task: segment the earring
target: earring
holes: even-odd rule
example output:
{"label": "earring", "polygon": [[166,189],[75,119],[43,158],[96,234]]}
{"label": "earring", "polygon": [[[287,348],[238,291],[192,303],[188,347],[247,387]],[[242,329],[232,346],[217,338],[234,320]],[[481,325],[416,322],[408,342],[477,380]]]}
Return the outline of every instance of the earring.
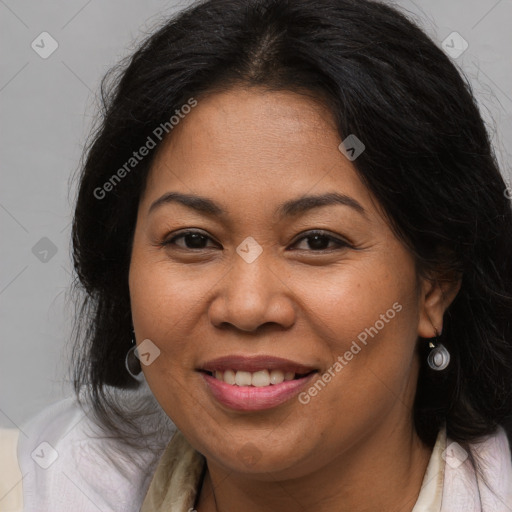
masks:
{"label": "earring", "polygon": [[428,364],[430,368],[436,371],[441,371],[447,368],[449,364],[450,360],[450,353],[443,344],[437,342],[438,336],[436,336],[436,342],[429,341],[429,347],[432,349],[428,355],[427,360]]}
{"label": "earring", "polygon": [[133,336],[132,341],[133,345],[128,351],[125,358],[125,366],[127,371],[133,379],[139,382],[144,382],[144,374],[141,367],[139,358],[138,358],[136,350],[137,348],[135,341],[135,336]]}

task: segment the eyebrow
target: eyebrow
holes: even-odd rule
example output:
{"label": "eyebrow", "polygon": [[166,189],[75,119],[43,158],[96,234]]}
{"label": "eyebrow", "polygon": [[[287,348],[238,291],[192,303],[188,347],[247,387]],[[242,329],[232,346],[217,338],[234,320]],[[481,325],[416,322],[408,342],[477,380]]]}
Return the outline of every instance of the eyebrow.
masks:
{"label": "eyebrow", "polygon": [[[360,203],[351,197],[346,195],[335,192],[332,192],[319,195],[306,195],[288,201],[279,206],[275,213],[281,218],[300,215],[312,209],[330,205],[338,204],[350,207],[362,215],[366,217],[366,211]],[[227,211],[210,199],[201,196],[176,192],[168,192],[153,202],[149,209],[148,214],[150,214],[157,209],[165,204],[178,203],[207,215],[221,217],[226,215]]]}

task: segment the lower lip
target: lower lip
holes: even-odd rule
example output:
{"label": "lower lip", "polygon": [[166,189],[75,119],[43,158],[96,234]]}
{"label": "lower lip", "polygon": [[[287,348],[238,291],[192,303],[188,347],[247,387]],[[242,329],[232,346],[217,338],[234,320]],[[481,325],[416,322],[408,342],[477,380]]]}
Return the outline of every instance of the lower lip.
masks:
{"label": "lower lip", "polygon": [[201,372],[203,378],[215,398],[224,405],[232,409],[243,411],[253,411],[269,409],[279,406],[298,394],[311,380],[318,373],[315,372],[299,379],[285,381],[279,384],[261,387],[247,386],[240,386],[228,384],[206,373]]}

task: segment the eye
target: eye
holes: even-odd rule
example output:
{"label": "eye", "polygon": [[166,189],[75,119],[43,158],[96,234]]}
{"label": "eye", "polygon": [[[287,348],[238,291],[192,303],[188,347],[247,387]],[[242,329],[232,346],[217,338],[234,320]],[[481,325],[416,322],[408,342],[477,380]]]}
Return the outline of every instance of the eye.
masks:
{"label": "eye", "polygon": [[[162,245],[165,246],[175,245],[181,248],[186,249],[194,249],[199,250],[209,248],[205,245],[209,240],[213,240],[211,238],[201,232],[197,231],[184,231],[163,242]],[[180,240],[183,239],[183,243],[179,244],[176,240]]]}
{"label": "eye", "polygon": [[[311,231],[306,235],[297,240],[293,245],[295,246],[302,241],[306,241],[306,247],[299,248],[298,250],[303,250],[318,251],[334,250],[349,247],[351,247],[349,243],[326,233],[322,231]],[[329,247],[330,242],[333,246]]]}
{"label": "eye", "polygon": [[[306,236],[303,236],[294,242],[293,246],[297,246],[301,242],[305,241],[306,247],[298,247],[298,250],[305,250],[309,252],[314,252],[327,251],[351,247],[349,243],[345,241],[321,231],[309,231]],[[199,231],[194,231],[188,230],[182,232],[163,242],[161,246],[176,246],[182,249],[198,250],[208,249],[208,241],[213,241],[210,237]],[[178,240],[183,240],[179,244]]]}

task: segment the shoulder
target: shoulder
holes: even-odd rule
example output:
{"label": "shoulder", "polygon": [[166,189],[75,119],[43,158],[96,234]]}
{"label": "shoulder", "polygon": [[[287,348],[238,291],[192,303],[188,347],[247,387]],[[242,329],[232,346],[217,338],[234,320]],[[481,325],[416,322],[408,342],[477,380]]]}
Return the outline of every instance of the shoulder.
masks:
{"label": "shoulder", "polygon": [[457,505],[468,509],[468,505],[474,506],[479,505],[485,510],[496,512],[512,510],[512,458],[509,440],[505,431],[501,426],[494,433],[469,444],[470,454],[456,442],[448,439],[446,449],[442,457],[446,460],[445,473],[445,499],[443,503],[447,506],[446,510],[451,510]]}
{"label": "shoulder", "polygon": [[[48,510],[55,512],[67,512],[72,509],[87,512],[122,510],[127,512],[138,511],[161,453],[156,449],[148,449],[149,445],[158,446],[158,442],[154,443],[141,442],[138,448],[128,448],[118,439],[107,436],[89,414],[81,408],[74,396],[59,401],[46,408],[19,428],[17,448],[17,456],[22,478],[22,492],[25,512]],[[169,435],[173,432],[171,423]]]}
{"label": "shoulder", "polygon": [[[479,483],[481,495],[486,498],[488,502],[496,505],[495,510],[499,510],[498,505],[502,508],[505,503],[507,506],[506,510],[512,509],[512,456],[510,446],[510,442],[505,430],[500,426],[495,433],[483,439],[481,443],[473,445],[474,451],[477,455],[481,465],[481,472],[485,477],[485,481],[481,482],[479,477]],[[488,489],[489,483],[492,488]]]}

